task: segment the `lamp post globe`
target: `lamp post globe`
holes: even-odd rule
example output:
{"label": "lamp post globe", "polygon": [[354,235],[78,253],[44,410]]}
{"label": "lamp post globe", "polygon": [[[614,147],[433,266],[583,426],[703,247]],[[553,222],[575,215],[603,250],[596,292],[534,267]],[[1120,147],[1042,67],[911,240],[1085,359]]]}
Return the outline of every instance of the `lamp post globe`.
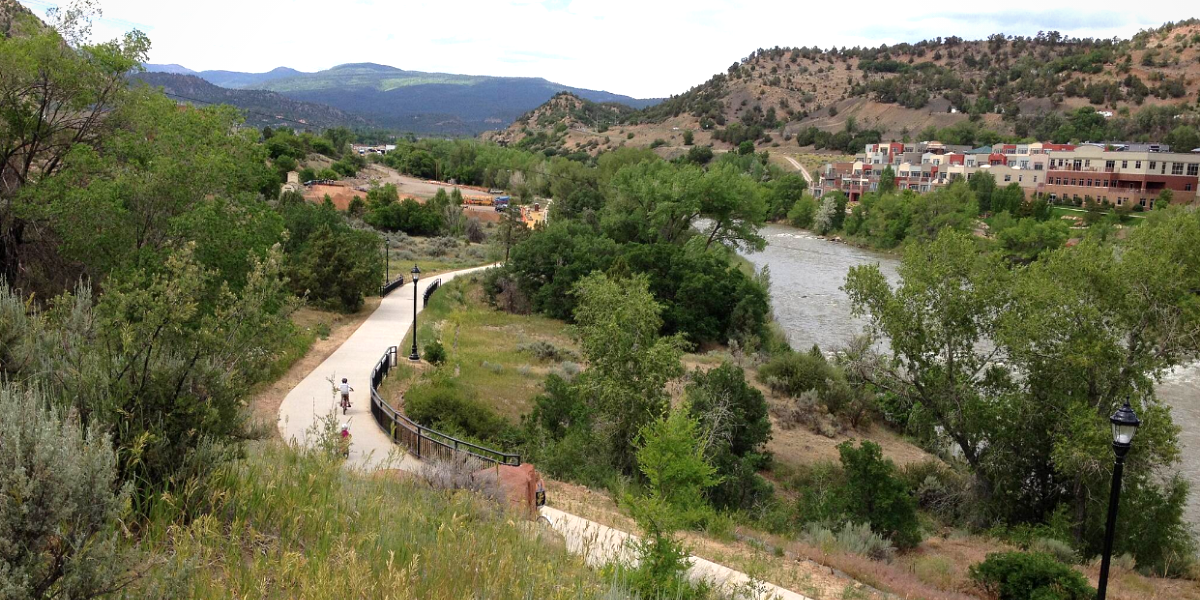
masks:
{"label": "lamp post globe", "polygon": [[1112,431],[1114,452],[1120,457],[1124,456],[1128,451],[1141,422],[1127,400],[1110,418]]}
{"label": "lamp post globe", "polygon": [[1133,439],[1141,422],[1126,399],[1124,405],[1111,415],[1112,445],[1115,456],[1113,477],[1106,526],[1097,596],[1097,600],[1105,600],[1114,536],[1125,456],[1131,448]]}
{"label": "lamp post globe", "polygon": [[413,314],[412,339],[412,346],[409,360],[415,362],[420,360],[417,342],[417,309],[418,283],[421,269],[415,264],[411,271],[414,295]]}

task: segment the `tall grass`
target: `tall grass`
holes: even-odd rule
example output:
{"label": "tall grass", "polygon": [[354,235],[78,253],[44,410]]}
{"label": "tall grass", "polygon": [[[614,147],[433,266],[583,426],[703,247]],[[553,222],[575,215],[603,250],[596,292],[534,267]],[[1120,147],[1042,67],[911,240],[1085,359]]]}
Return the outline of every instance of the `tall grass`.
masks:
{"label": "tall grass", "polygon": [[248,456],[223,471],[214,484],[210,512],[188,524],[180,524],[165,510],[154,517],[140,543],[153,559],[144,577],[124,597],[172,596],[196,598],[544,598],[615,597],[611,584],[569,555],[555,537],[467,491],[442,492],[392,474],[364,474],[345,471],[340,461],[326,453],[298,450],[275,440],[248,445]]}

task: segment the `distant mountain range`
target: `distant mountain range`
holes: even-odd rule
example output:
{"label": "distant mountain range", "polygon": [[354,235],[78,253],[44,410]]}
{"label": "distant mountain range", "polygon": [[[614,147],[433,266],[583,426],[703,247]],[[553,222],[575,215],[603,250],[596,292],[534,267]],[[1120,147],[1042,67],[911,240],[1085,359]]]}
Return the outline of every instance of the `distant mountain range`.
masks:
{"label": "distant mountain range", "polygon": [[[542,104],[559,92],[566,91],[593,102],[615,102],[641,109],[657,103],[660,99],[638,99],[608,92],[569,87],[540,78],[493,77],[410,71],[372,63],[343,64],[314,74],[283,67],[264,73],[248,73],[228,71],[193,71],[180,65],[146,64],[147,75],[193,76],[219,87],[243,91],[267,90],[296,101],[325,105],[380,126],[406,131],[452,135],[474,135],[490,129],[502,129],[526,112]],[[242,100],[235,94],[230,94],[227,101]]]}
{"label": "distant mountain range", "polygon": [[160,87],[170,96],[179,101],[206,104],[228,104],[243,110],[248,124],[260,127],[269,126],[326,128],[340,126],[355,128],[378,126],[371,121],[359,115],[349,113],[327,105],[296,100],[272,91],[252,89],[229,89],[215,85],[194,74],[184,74],[188,71],[184,69],[180,72],[149,72],[137,74],[132,77],[154,87]]}

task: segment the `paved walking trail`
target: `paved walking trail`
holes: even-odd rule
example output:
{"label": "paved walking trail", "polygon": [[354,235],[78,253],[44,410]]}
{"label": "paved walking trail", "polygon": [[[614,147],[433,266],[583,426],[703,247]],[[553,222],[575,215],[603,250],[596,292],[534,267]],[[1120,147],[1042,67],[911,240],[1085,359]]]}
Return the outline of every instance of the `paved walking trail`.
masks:
{"label": "paved walking trail", "polygon": [[[278,426],[284,440],[306,443],[306,433],[316,420],[337,409],[338,398],[333,384],[346,377],[354,390],[351,395],[352,406],[345,416],[338,413],[339,422],[349,422],[352,436],[350,464],[363,470],[385,467],[415,470],[421,462],[397,448],[375,422],[370,412],[370,374],[373,367],[391,345],[399,345],[413,322],[414,285],[410,282],[385,297],[375,311],[340,347],[290,391],[280,406]],[[421,293],[435,280],[441,278],[443,285],[456,277],[490,268],[485,266],[420,278],[419,284]],[[405,361],[410,349],[401,347],[398,358]]]}
{"label": "paved walking trail", "polygon": [[[353,406],[345,416],[338,414],[339,422],[349,422],[353,439],[349,463],[351,467],[363,470],[390,468],[412,471],[420,469],[421,461],[399,449],[374,421],[370,411],[370,371],[390,346],[399,344],[413,321],[414,286],[410,282],[385,297],[376,311],[339,348],[289,392],[280,406],[279,428],[283,439],[306,443],[307,431],[317,419],[337,409],[337,399],[332,382],[346,377],[355,390],[351,396]],[[582,556],[590,565],[598,566],[616,559],[632,562],[634,555],[630,542],[637,540],[635,536],[550,507],[541,510],[556,532],[563,536],[567,549]],[[694,580],[704,580],[727,590],[740,592],[739,597],[752,599],[811,600],[804,596],[771,584],[751,581],[745,573],[693,556],[689,576]],[[420,293],[424,291],[433,279],[440,278],[444,284],[456,277],[490,268],[486,266],[442,274],[419,281]],[[406,360],[408,349],[400,348],[400,360]]]}

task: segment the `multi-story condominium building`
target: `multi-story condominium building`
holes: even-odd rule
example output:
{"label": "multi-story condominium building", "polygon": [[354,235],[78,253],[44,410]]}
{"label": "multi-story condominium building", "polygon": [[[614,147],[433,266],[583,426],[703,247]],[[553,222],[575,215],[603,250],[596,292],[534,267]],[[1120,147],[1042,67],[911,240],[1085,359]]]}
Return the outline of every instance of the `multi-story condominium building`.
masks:
{"label": "multi-story condominium building", "polygon": [[1037,193],[1056,200],[1082,201],[1087,197],[1121,206],[1130,205],[1150,207],[1164,189],[1171,189],[1174,203],[1192,203],[1196,198],[1200,167],[1200,153],[1169,153],[1169,147],[1159,144],[1087,144],[1079,146],[1038,142],[1027,144],[1005,144],[972,148],[948,146],[937,142],[924,142],[917,144],[871,144],[852,162],[826,164],[814,186],[814,195],[818,197],[835,190],[845,193],[851,201],[856,201],[865,193],[877,190],[879,178],[884,169],[889,167],[894,171],[897,188],[925,192],[947,184],[956,177],[968,180],[980,172],[991,173],[998,186],[1019,185],[1031,199]]}
{"label": "multi-story condominium building", "polygon": [[1037,186],[1035,191],[1055,200],[1081,200],[1090,197],[1099,202],[1106,201],[1117,206],[1133,205],[1149,209],[1163,190],[1171,190],[1174,203],[1192,203],[1196,198],[1197,183],[1200,178],[1200,154],[1154,151],[1147,147],[1130,146],[1125,150],[1113,150],[1097,145],[1083,145],[1073,150],[1054,152],[1049,155],[1050,163],[1045,180]]}

